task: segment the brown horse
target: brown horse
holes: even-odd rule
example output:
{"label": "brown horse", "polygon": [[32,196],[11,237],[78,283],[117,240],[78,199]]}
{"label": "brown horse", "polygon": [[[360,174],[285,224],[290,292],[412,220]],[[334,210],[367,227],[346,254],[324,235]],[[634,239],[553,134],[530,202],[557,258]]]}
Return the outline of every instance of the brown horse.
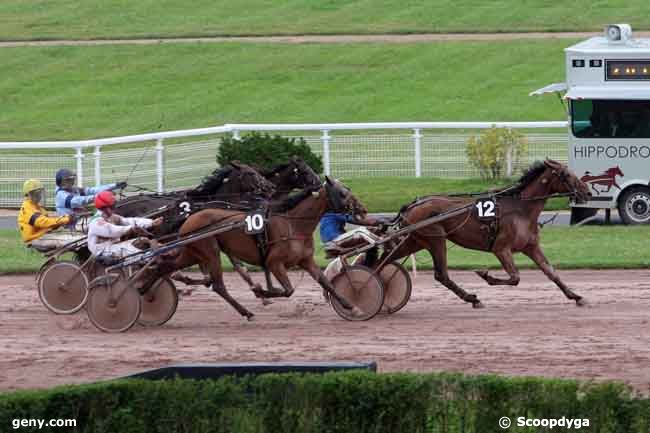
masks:
{"label": "brown horse", "polygon": [[[363,216],[368,212],[348,189],[338,182],[326,177],[325,183],[316,187],[304,190],[284,202],[280,209],[273,210],[269,216],[264,229],[266,241],[266,255],[262,256],[253,236],[246,234],[243,227],[232,230],[191,243],[181,248],[173,262],[163,261],[147,277],[142,287],[147,288],[160,276],[197,264],[209,271],[213,290],[220,295],[244,317],[252,318],[253,314],[231,297],[224,284],[220,256],[221,250],[230,256],[251,264],[268,268],[281,284],[283,289],[268,291],[258,290],[257,295],[264,297],[290,297],[294,290],[287,274],[288,269],[297,266],[305,270],[327,291],[340,302],[344,308],[352,310],[352,314],[362,314],[359,310],[337,294],[329,281],[314,260],[314,246],[313,233],[322,215],[327,211],[350,213]],[[244,221],[247,216],[246,212],[224,209],[206,209],[190,216],[181,228],[179,234],[183,236],[203,229]]]}
{"label": "brown horse", "polygon": [[407,256],[423,249],[428,250],[434,262],[435,278],[459,297],[477,308],[483,306],[475,294],[469,294],[451,280],[448,273],[446,239],[468,249],[492,252],[498,259],[510,278],[502,279],[491,276],[487,271],[476,271],[489,285],[517,285],[520,279],[519,272],[513,260],[513,253],[523,253],[535,262],[542,272],[560,288],[567,298],[575,301],[577,305],[583,305],[586,301],[571,290],[562,282],[552,266],[547,260],[540,245],[538,219],[547,199],[554,195],[569,195],[579,202],[584,202],[589,196],[589,188],[562,164],[551,160],[532,165],[514,186],[493,193],[477,200],[466,197],[431,196],[414,202],[402,209],[399,216],[400,223],[404,228],[433,216],[460,209],[455,215],[436,223],[422,227],[409,234],[402,244],[395,250],[385,252],[394,259]]}

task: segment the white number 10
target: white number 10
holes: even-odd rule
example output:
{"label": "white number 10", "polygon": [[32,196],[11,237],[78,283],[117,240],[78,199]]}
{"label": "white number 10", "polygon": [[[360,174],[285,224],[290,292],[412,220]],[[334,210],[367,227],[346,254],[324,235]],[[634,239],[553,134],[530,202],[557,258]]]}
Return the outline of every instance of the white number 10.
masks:
{"label": "white number 10", "polygon": [[245,221],[247,225],[247,230],[251,232],[256,231],[260,231],[263,227],[264,222],[263,218],[261,214],[254,214],[252,215],[248,215],[245,219]]}
{"label": "white number 10", "polygon": [[481,201],[476,203],[476,205],[478,212],[478,216],[481,217],[495,217],[495,211],[494,213],[495,205],[493,201]]}

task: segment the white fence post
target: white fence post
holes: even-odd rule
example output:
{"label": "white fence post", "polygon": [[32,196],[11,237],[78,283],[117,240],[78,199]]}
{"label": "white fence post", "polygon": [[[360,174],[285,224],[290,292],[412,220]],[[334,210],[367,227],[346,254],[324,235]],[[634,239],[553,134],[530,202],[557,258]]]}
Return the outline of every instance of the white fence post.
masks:
{"label": "white fence post", "polygon": [[506,151],[506,175],[507,177],[511,177],[513,172],[512,151],[512,147],[508,147]]}
{"label": "white fence post", "polygon": [[155,149],[156,151],[156,164],[157,186],[157,192],[160,193],[164,192],[164,152],[163,139],[158,137],[157,142]]}
{"label": "white fence post", "polygon": [[422,136],[419,128],[413,129],[414,133],[413,136],[414,140],[415,150],[415,176],[419,178],[422,173],[422,168],[421,145],[421,140]]}
{"label": "white fence post", "polygon": [[94,172],[95,186],[99,186],[101,183],[101,153],[100,146],[95,146],[95,150],[93,154],[94,156]]}
{"label": "white fence post", "polygon": [[232,135],[233,139],[238,141],[241,140],[240,134],[238,129],[233,129],[232,131]]}
{"label": "white fence post", "polygon": [[322,134],[321,139],[323,143],[323,162],[325,175],[331,175],[330,160],[330,139],[329,130],[324,129],[326,130],[322,130]]}
{"label": "white fence post", "polygon": [[76,155],[75,153],[76,162],[76,166],[77,182],[79,187],[83,187],[83,159],[84,155],[83,154],[82,149],[79,145],[76,149]]}

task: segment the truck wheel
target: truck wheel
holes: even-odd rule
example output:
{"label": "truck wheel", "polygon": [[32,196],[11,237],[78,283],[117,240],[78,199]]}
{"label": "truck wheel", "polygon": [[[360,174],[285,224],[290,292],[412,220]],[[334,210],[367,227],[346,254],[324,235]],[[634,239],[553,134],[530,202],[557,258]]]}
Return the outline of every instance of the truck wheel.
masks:
{"label": "truck wheel", "polygon": [[618,205],[619,214],[622,220],[625,224],[634,225],[650,223],[650,189],[638,186],[640,187],[633,187],[626,191],[619,200]]}

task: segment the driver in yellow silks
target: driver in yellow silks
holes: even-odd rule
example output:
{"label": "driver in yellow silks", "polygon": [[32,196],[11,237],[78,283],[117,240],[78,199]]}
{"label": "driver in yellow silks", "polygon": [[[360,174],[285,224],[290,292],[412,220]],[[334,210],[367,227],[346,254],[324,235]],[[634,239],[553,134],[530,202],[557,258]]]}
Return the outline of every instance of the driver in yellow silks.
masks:
{"label": "driver in yellow silks", "polygon": [[56,230],[60,227],[64,226],[73,222],[74,216],[69,215],[56,217],[50,217],[45,207],[45,190],[41,182],[37,179],[30,179],[24,182],[23,191],[25,197],[18,215],[17,221],[22,240],[29,246],[41,251],[45,251],[55,249],[85,236],[82,234],[70,232],[69,230]]}

